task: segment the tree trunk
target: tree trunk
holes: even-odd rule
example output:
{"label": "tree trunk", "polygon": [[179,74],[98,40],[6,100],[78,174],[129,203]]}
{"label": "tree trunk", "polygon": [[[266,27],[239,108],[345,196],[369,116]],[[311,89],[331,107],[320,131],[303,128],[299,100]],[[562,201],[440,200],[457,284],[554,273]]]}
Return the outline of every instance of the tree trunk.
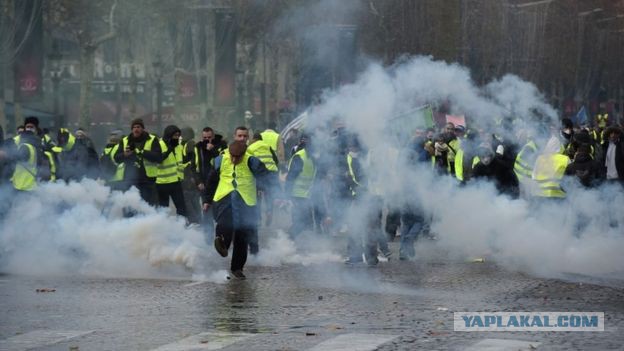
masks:
{"label": "tree trunk", "polygon": [[80,112],[78,126],[84,128],[89,131],[91,127],[91,113],[92,91],[92,84],[94,72],[94,60],[95,48],[89,46],[81,47],[80,66]]}

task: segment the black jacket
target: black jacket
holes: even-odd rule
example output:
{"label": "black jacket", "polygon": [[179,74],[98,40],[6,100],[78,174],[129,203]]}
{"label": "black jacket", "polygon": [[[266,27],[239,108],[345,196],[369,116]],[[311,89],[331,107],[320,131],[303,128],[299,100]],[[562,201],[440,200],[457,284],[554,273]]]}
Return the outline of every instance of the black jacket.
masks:
{"label": "black jacket", "polygon": [[221,135],[215,135],[215,137],[211,143],[214,146],[211,150],[207,150],[208,142],[203,140],[195,144],[195,148],[194,151],[197,157],[191,160],[191,168],[194,173],[195,182],[198,184],[202,183],[206,184],[212,169],[213,169],[212,160],[219,156],[221,152],[227,148],[227,143],[223,140]]}
{"label": "black jacket", "polygon": [[[145,170],[144,161],[145,160],[158,164],[164,160],[160,145],[160,141],[158,137],[154,137],[150,152],[143,150],[146,142],[151,137],[147,132],[143,132],[143,134],[137,138],[134,138],[132,134],[128,135],[128,146],[135,151],[130,155],[126,157],[124,153],[123,139],[120,141],[118,149],[114,156],[115,162],[125,164],[124,176],[124,180],[130,184],[137,184],[155,182],[155,177],[148,177]],[[137,154],[136,150],[141,150],[140,154]]]}
{"label": "black jacket", "polygon": [[473,179],[486,179],[494,182],[498,191],[516,197],[518,190],[518,180],[513,170],[502,156],[496,154],[490,163],[486,165],[481,162],[477,163],[473,168],[472,175]]}
{"label": "black jacket", "polygon": [[[616,145],[615,159],[616,167],[620,181],[624,181],[624,143],[620,140]],[[599,165],[601,171],[600,174],[601,178],[606,179],[607,170],[606,163],[606,156],[608,152],[609,142],[608,140],[602,144],[602,155]]]}
{"label": "black jacket", "polygon": [[567,166],[564,174],[574,176],[579,180],[583,186],[588,187],[594,185],[598,178],[599,174],[599,168],[596,162],[592,158],[589,154],[581,153],[583,154],[578,153],[575,157],[572,163]]}

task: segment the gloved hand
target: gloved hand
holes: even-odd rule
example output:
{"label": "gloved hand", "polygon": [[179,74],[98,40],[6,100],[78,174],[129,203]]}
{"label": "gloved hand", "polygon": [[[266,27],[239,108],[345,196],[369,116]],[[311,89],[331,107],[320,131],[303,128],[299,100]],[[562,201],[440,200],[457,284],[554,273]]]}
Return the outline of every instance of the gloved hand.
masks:
{"label": "gloved hand", "polygon": [[504,153],[504,146],[502,145],[498,145],[496,149],[496,154],[498,154],[502,156]]}

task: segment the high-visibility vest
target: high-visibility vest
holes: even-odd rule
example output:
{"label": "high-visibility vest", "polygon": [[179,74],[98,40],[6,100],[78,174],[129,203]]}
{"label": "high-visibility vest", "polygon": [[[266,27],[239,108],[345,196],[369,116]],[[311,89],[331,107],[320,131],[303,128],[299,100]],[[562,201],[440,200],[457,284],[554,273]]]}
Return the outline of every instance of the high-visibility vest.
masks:
{"label": "high-visibility vest", "polygon": [[44,153],[48,160],[49,164],[50,177],[49,181],[52,182],[56,181],[56,164],[53,153],[50,151],[44,151]]}
{"label": "high-visibility vest", "polygon": [[[353,166],[353,158],[351,154],[347,154],[347,163],[350,176],[354,183],[358,185],[358,189],[363,188],[367,190],[371,194],[377,195],[381,195],[381,191],[375,182],[368,179],[367,184],[363,184],[361,180],[357,178],[357,176],[354,171]],[[354,188],[351,192],[353,196],[358,195]]]}
{"label": "high-visibility vest", "polygon": [[[158,167],[156,163],[143,159],[143,165],[145,169],[146,175],[151,178],[157,177],[158,173]],[[143,149],[140,151],[151,151],[152,145],[155,139],[155,135],[149,133],[149,139],[145,143]],[[122,140],[123,151],[127,148],[128,144],[128,136],[125,136]]]}
{"label": "high-visibility vest", "polygon": [[[352,162],[353,164],[353,158],[351,154],[347,154],[347,161],[349,173],[351,178],[356,185],[361,186],[361,185],[357,178],[353,169]],[[352,188],[351,192],[354,197],[357,194],[354,188],[353,190]]]}
{"label": "high-visibility vest", "polygon": [[265,166],[269,171],[277,171],[278,168],[273,158],[273,154],[271,152],[271,147],[268,143],[263,140],[257,140],[247,147],[247,152],[259,159]]}
{"label": "high-visibility vest", "polygon": [[292,161],[295,156],[299,156],[303,162],[303,168],[301,172],[297,177],[294,182],[292,191],[291,195],[295,197],[302,198],[309,198],[311,189],[313,184],[316,172],[316,169],[312,160],[307,157],[306,149],[302,149],[295,153],[291,159],[290,159],[288,168],[290,171],[290,168]]}
{"label": "high-visibility vest", "polygon": [[118,181],[122,181],[124,177],[125,163],[122,162],[118,164],[115,160],[114,156],[119,148],[119,144],[117,143],[111,148],[109,153],[107,154],[115,165],[117,166],[116,170],[114,174],[110,180],[112,182]]}
{"label": "high-visibility vest", "polygon": [[181,144],[177,145],[175,151],[176,155],[176,159],[178,162],[178,166],[177,168],[178,172],[178,176],[180,180],[184,180],[185,178],[185,170],[189,167],[191,163],[190,161],[186,162],[183,161],[186,157],[188,153],[187,149],[188,147],[188,143],[184,143],[186,144]]}
{"label": "high-visibility vest", "polygon": [[16,190],[26,191],[30,191],[36,188],[37,182],[36,183],[37,171],[37,159],[35,147],[27,143],[23,143],[18,146],[18,150],[23,147],[27,148],[29,152],[28,160],[19,162],[17,163],[13,174],[11,178],[11,182]]}
{"label": "high-visibility vest", "polygon": [[532,177],[533,171],[533,165],[523,158],[529,150],[534,153],[537,152],[537,146],[534,141],[531,140],[524,145],[521,150],[516,157],[514,164],[514,172],[520,182],[526,181]]}
{"label": "high-visibility vest", "polygon": [[[565,151],[564,154],[566,155],[570,155],[572,150],[572,142],[565,147]],[[590,152],[589,154],[592,159],[594,159],[595,151],[595,149],[593,145],[589,145]],[[573,153],[572,156],[574,156]]]}
{"label": "high-visibility vest", "polygon": [[535,196],[553,198],[565,198],[566,194],[564,190],[561,187],[561,181],[563,177],[570,160],[567,156],[560,154],[545,154],[538,157],[535,164],[535,168],[533,174],[533,180],[537,183],[538,187],[536,190]]}
{"label": "high-visibility vest", "polygon": [[118,143],[111,147],[105,147],[103,155],[105,157],[109,157],[113,164],[117,166],[115,172],[109,180],[111,182],[122,181],[124,173],[125,165],[123,162],[119,163],[115,162],[114,156],[119,148],[119,143]]}
{"label": "high-visibility vest", "polygon": [[72,150],[75,144],[76,140],[75,136],[69,132],[70,131],[64,128],[60,128],[60,132],[64,132],[68,134],[68,138],[67,143],[63,146],[56,146],[52,147],[52,151],[58,154],[62,153],[63,152],[67,152]]}
{"label": "high-visibility vest", "polygon": [[[456,153],[455,162],[455,174],[456,178],[460,181],[463,181],[464,179],[463,161],[464,153],[463,149],[460,148]],[[480,160],[478,156],[474,156],[472,160],[471,168],[473,168]]]}
{"label": "high-visibility vest", "polygon": [[279,137],[279,133],[269,129],[265,130],[265,131],[260,133],[261,137],[262,135],[262,140],[266,142],[273,150],[275,152],[277,152],[278,148]]}
{"label": "high-visibility vest", "polygon": [[597,126],[600,128],[606,128],[608,121],[608,113],[603,113],[605,114],[598,114],[596,117],[597,122]]}
{"label": "high-visibility vest", "polygon": [[222,156],[221,163],[219,169],[219,182],[214,196],[212,201],[219,201],[232,192],[237,191],[248,206],[255,206],[257,202],[257,195],[256,180],[248,165],[250,154],[245,153],[242,160],[238,165],[234,165],[231,160],[231,156],[229,151],[225,151]]}
{"label": "high-visibility vest", "polygon": [[[158,170],[158,174],[156,178],[156,184],[168,184],[178,182],[180,179],[178,169],[178,160],[176,156],[176,147],[173,152],[170,152],[164,160],[157,166]],[[168,148],[164,141],[160,140],[161,149],[165,154],[168,150]]]}

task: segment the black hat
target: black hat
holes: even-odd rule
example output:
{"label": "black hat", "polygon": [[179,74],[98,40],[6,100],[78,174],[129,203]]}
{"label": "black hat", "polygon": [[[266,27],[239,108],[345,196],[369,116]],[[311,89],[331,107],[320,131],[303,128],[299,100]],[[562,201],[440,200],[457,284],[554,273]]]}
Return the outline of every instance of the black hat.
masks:
{"label": "black hat", "polygon": [[32,124],[36,126],[37,128],[39,125],[39,121],[37,117],[33,116],[28,116],[30,117],[26,117],[24,121],[24,125],[28,124]]}
{"label": "black hat", "polygon": [[145,127],[143,120],[140,118],[135,118],[137,119],[133,119],[131,123],[131,128],[136,125],[140,125],[142,128],[146,128]]}

